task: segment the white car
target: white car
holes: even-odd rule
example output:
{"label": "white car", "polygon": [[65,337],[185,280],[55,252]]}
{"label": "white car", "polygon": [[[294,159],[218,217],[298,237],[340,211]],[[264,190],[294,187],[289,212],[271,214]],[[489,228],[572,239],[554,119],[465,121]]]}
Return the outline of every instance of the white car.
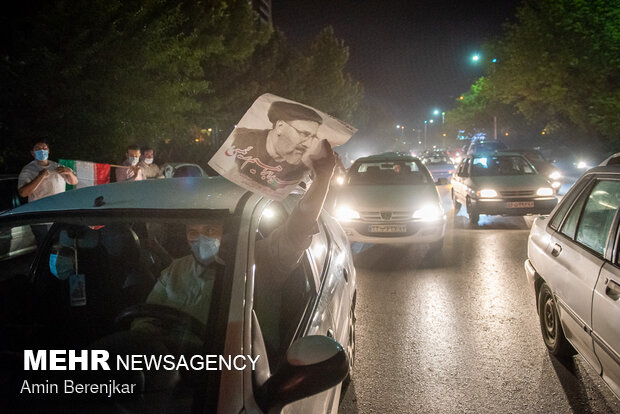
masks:
{"label": "white car", "polygon": [[539,217],[534,221],[528,241],[528,259],[525,263],[526,274],[535,294],[543,339],[550,353],[559,357],[568,357],[577,351],[602,377],[616,395],[620,397],[620,287],[619,225],[620,215],[620,165],[593,168],[582,176],[548,217]]}
{"label": "white car", "polygon": [[[351,372],[355,347],[355,325],[356,275],[347,238],[338,223],[324,211],[319,218],[318,233],[281,286],[254,269],[262,251],[255,248],[287,218],[302,194],[292,194],[280,203],[246,191],[221,177],[205,178],[188,177],[171,180],[149,180],[108,184],[69,191],[33,202],[0,215],[0,230],[31,224],[54,223],[40,249],[30,255],[0,261],[0,352],[3,358],[0,373],[0,412],[82,412],[167,413],[206,412],[233,413],[248,412],[337,413],[343,379]],[[131,371],[112,364],[112,371],[24,371],[25,350],[51,350],[105,350],[112,355],[146,356],[173,355],[171,368]],[[194,226],[215,221],[224,224],[217,260],[209,263],[209,275],[185,272],[196,268],[197,253],[185,237]],[[39,393],[23,392],[24,381],[34,384],[63,384],[67,379],[79,384],[135,384],[130,393],[108,396],[92,390],[89,394]],[[151,302],[154,284],[167,286],[181,303],[195,303],[192,298],[210,293],[210,306],[202,308],[171,307]],[[184,271],[166,284],[156,281],[175,266]],[[178,364],[182,356],[199,359],[188,369]],[[133,329],[146,319],[156,330]],[[275,342],[267,342],[267,325],[277,334]],[[192,290],[176,288],[191,280]],[[30,257],[29,266],[20,266],[25,257]],[[166,329],[169,334],[161,337],[159,329]],[[229,368],[233,357],[237,368]]]}
{"label": "white car", "polygon": [[348,172],[344,183],[339,189],[335,205],[335,213],[350,241],[377,244],[430,244],[432,251],[441,250],[445,233],[446,219],[437,189],[430,173],[419,159],[406,154],[387,153],[357,159]]}

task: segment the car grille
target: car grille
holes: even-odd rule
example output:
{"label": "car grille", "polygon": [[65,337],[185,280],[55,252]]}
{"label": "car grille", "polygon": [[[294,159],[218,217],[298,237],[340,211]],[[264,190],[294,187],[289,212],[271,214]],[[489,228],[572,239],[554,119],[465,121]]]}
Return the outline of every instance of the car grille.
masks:
{"label": "car grille", "polygon": [[367,221],[396,221],[411,220],[413,212],[409,211],[398,211],[394,212],[390,211],[380,211],[375,212],[360,212],[360,216],[362,220]]}
{"label": "car grille", "polygon": [[507,197],[519,197],[530,196],[534,195],[534,191],[532,190],[515,190],[511,191],[502,191],[500,192],[502,196]]}

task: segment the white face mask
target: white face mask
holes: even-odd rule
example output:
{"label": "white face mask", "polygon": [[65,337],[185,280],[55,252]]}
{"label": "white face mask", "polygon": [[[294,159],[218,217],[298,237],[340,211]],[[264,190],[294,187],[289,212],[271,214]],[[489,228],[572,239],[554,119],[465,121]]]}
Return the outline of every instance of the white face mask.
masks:
{"label": "white face mask", "polygon": [[144,163],[148,165],[152,164],[154,159],[152,158],[144,158]]}
{"label": "white face mask", "polygon": [[133,166],[137,165],[139,161],[139,157],[134,157],[128,156],[127,161]]}

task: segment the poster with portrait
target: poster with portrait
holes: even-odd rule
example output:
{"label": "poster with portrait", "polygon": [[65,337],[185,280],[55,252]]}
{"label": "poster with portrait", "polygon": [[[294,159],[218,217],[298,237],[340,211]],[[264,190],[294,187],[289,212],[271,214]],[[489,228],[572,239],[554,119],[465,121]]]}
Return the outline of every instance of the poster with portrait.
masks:
{"label": "poster with portrait", "polygon": [[208,163],[217,172],[231,181],[249,190],[276,200],[282,200],[304,179],[310,170],[311,158],[319,156],[321,139],[327,139],[332,147],[344,144],[357,131],[353,127],[331,116],[309,106],[270,94],[264,94],[257,99],[241,119],[231,134]]}

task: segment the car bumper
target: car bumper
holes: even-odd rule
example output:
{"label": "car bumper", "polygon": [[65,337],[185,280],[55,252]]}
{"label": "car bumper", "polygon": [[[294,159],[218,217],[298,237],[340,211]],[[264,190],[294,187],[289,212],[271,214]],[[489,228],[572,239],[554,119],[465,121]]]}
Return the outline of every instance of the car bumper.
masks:
{"label": "car bumper", "polygon": [[[549,214],[558,202],[556,197],[542,197],[541,198],[499,199],[484,199],[472,200],[472,207],[480,214],[495,215],[520,216],[534,214]],[[519,205],[514,203],[521,203],[521,207]]]}
{"label": "car bumper", "polygon": [[[372,222],[366,221],[344,222],[340,223],[348,237],[350,242],[359,242],[375,244],[413,244],[430,243],[441,240],[445,236],[446,218],[433,222]],[[403,226],[406,230],[403,232],[388,231],[384,232],[370,231],[375,226],[393,226]]]}
{"label": "car bumper", "polygon": [[535,295],[535,277],[536,271],[529,259],[527,259],[524,263],[525,271],[528,282],[532,291]]}

